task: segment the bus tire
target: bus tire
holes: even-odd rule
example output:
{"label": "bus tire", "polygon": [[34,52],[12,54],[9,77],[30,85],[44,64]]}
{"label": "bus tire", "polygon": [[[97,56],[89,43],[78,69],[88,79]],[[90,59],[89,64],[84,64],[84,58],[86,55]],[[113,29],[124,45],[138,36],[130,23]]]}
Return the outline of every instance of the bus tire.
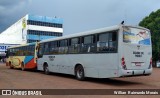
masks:
{"label": "bus tire", "polygon": [[21,66],[21,70],[24,71],[25,69],[24,63],[22,61]]}
{"label": "bus tire", "polygon": [[9,68],[12,69],[13,69],[13,67],[10,61],[9,64]]}
{"label": "bus tire", "polygon": [[44,72],[47,76],[49,74],[49,70],[48,65],[46,62],[43,67],[44,71]]}
{"label": "bus tire", "polygon": [[83,81],[85,79],[85,75],[83,66],[82,65],[78,65],[77,67],[76,65],[75,72],[76,79],[77,79],[81,81]]}

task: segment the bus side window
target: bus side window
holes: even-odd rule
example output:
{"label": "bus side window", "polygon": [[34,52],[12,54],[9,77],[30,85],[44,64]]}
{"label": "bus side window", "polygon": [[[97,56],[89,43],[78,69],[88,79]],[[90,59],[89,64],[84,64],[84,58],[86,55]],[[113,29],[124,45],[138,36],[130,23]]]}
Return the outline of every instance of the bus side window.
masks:
{"label": "bus side window", "polygon": [[10,57],[9,56],[9,53],[10,49],[8,49],[4,52],[6,53],[6,58]]}
{"label": "bus side window", "polygon": [[96,35],[93,35],[92,37],[92,41],[91,48],[90,52],[96,52],[96,47],[97,49],[96,42],[97,44],[96,39]]}
{"label": "bus side window", "polygon": [[19,48],[15,48],[15,56],[19,56],[19,52],[20,54],[19,50],[20,52]]}
{"label": "bus side window", "polygon": [[44,54],[49,54],[50,50],[50,43],[48,42],[46,43],[44,43]]}
{"label": "bus side window", "polygon": [[109,47],[108,42],[109,33],[101,33],[103,34],[99,34],[97,40],[98,38],[97,43],[97,52],[105,52],[109,51]]}
{"label": "bus side window", "polygon": [[82,45],[81,49],[83,53],[97,52],[96,51],[96,35],[91,35],[83,37],[82,38]]}
{"label": "bus side window", "polygon": [[68,51],[68,40],[61,40],[60,42],[59,53],[62,54],[66,54]]}
{"label": "bus side window", "polygon": [[21,55],[27,55],[26,52],[26,47],[24,45],[23,50],[23,54]]}
{"label": "bus side window", "polygon": [[19,47],[19,54],[18,52],[19,56],[23,56],[23,54],[22,47]]}
{"label": "bus side window", "polygon": [[11,56],[13,55],[13,50],[11,49],[8,50],[8,55]]}
{"label": "bus side window", "polygon": [[11,53],[10,52],[10,56],[14,56],[15,55],[14,50],[15,49],[10,49]]}
{"label": "bus side window", "polygon": [[100,34],[99,33],[97,40],[98,38],[97,43],[97,52],[116,52],[117,50],[117,32],[115,31],[113,32],[108,33],[110,32],[108,32]]}
{"label": "bus side window", "polygon": [[113,32],[109,34],[109,48],[110,52],[116,52],[117,50],[117,32]]}
{"label": "bus side window", "polygon": [[35,46],[33,45],[32,44],[31,48],[30,52],[31,50],[31,55],[34,55],[35,50]]}
{"label": "bus side window", "polygon": [[38,58],[39,58],[43,57],[44,49],[44,44],[40,44],[40,46],[38,52]]}
{"label": "bus side window", "polygon": [[68,44],[69,49],[69,53],[79,53],[80,51],[80,38],[78,37],[79,38],[75,38],[69,39],[69,46]]}
{"label": "bus side window", "polygon": [[83,48],[82,46],[83,53],[85,53],[90,52],[90,49],[89,45],[91,42],[91,36],[87,36],[83,38],[83,42],[85,42],[81,44],[83,44]]}
{"label": "bus side window", "polygon": [[51,43],[50,52],[50,54],[58,54],[59,49],[58,46],[58,41],[49,42]]}

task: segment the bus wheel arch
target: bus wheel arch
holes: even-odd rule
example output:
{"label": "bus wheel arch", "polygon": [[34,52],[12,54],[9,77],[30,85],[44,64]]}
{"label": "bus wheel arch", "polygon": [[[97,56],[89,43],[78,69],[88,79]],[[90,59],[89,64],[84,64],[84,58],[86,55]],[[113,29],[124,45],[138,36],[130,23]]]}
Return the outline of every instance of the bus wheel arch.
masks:
{"label": "bus wheel arch", "polygon": [[21,62],[21,70],[24,71],[25,70],[25,66],[24,62]]}
{"label": "bus wheel arch", "polygon": [[85,75],[84,66],[83,68],[82,64],[76,64],[74,69],[75,75],[78,80],[83,81],[85,79]]}
{"label": "bus wheel arch", "polygon": [[13,65],[12,67],[11,61],[9,61],[9,65],[10,69],[13,69]]}
{"label": "bus wheel arch", "polygon": [[47,62],[44,62],[43,67],[43,69],[44,73],[48,75],[49,74],[49,70]]}

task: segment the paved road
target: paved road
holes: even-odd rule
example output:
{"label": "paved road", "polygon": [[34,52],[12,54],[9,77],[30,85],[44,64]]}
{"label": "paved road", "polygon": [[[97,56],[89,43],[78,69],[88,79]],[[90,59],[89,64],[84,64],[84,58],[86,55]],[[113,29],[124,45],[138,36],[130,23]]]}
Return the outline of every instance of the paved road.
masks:
{"label": "paved road", "polygon": [[[44,72],[34,71],[23,71],[15,69],[11,69],[7,68],[4,64],[0,64],[0,89],[160,89],[160,69],[156,68],[153,69],[153,71],[152,75],[148,76],[134,77],[121,78],[107,79],[93,79],[89,78],[85,81],[79,81],[74,78],[74,76],[60,74],[56,74],[54,73],[50,75],[46,75],[42,73]],[[112,95],[108,96],[107,95],[99,96],[100,95],[94,96],[83,95],[79,96],[75,96],[79,98],[83,97],[86,98],[90,97],[93,98],[101,97],[105,98],[107,97],[114,98],[118,97],[119,98],[124,98],[131,97],[129,98],[138,97],[138,96],[137,95],[135,96],[131,95],[133,96]],[[72,95],[68,95],[66,96],[54,96],[57,98],[57,97],[64,98],[69,97],[67,98],[74,97],[72,98],[76,97]],[[139,96],[139,97],[152,98],[150,97],[156,98],[154,97],[160,98],[160,96],[146,96],[148,95],[142,96],[143,95]],[[2,96],[7,98],[9,97],[7,96]],[[40,97],[41,98],[45,97],[44,96],[40,96]],[[51,97],[53,98],[53,96],[48,96],[46,97]],[[40,98],[36,96],[35,96],[35,97]],[[13,97],[14,96],[10,97],[13,98]],[[17,96],[14,97],[17,98]],[[2,97],[1,95],[0,98]]]}

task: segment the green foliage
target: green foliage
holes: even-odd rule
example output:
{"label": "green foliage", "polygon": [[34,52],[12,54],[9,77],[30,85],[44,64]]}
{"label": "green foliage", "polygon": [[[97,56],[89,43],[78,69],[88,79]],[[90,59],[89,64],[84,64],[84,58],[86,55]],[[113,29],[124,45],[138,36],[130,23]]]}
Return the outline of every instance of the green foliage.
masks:
{"label": "green foliage", "polygon": [[149,16],[145,17],[139,24],[140,26],[150,29],[152,38],[152,48],[153,54],[152,52],[153,56],[153,61],[155,61],[160,60],[160,9],[155,12],[152,12]]}

